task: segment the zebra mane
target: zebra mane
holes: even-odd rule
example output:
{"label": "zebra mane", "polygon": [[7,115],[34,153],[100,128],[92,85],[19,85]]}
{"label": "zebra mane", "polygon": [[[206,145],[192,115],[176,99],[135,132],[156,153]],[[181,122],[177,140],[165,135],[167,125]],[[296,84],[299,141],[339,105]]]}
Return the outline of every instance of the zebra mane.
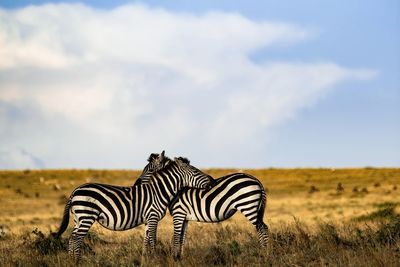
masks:
{"label": "zebra mane", "polygon": [[[152,162],[154,160],[158,157],[159,157],[160,154],[156,153],[152,153],[152,155],[151,153],[147,160],[148,162]],[[164,156],[163,158],[163,162],[164,168],[163,168],[164,170],[165,166],[170,165],[168,164],[172,162],[172,160],[166,156]]]}
{"label": "zebra mane", "polygon": [[165,156],[163,160],[163,167],[160,169],[154,172],[155,173],[161,172],[162,171],[166,169],[172,165],[170,164],[174,162],[174,161],[170,159],[171,158]]}
{"label": "zebra mane", "polygon": [[157,153],[154,153],[150,154],[150,155],[147,160],[149,162],[150,162],[159,156],[159,154]]}
{"label": "zebra mane", "polygon": [[163,168],[164,170],[166,166],[171,165],[169,164],[173,162],[170,158],[166,157],[165,157],[164,160],[164,168]]}
{"label": "zebra mane", "polygon": [[163,168],[160,169],[155,171],[150,177],[149,182],[151,182],[155,179],[156,179],[157,176],[155,174],[162,172],[163,172],[169,169],[175,164],[177,164],[174,161],[167,157],[165,157],[164,160],[163,164]]}
{"label": "zebra mane", "polygon": [[190,160],[188,158],[184,157],[178,157],[178,159],[182,161],[182,162],[186,164],[190,164]]}

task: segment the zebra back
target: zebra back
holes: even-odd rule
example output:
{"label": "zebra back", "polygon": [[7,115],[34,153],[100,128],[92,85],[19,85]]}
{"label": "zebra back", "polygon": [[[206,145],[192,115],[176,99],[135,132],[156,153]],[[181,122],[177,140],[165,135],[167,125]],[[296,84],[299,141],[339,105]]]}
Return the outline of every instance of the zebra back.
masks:
{"label": "zebra back", "polygon": [[192,209],[188,207],[194,207],[195,215],[201,221],[219,221],[224,220],[233,215],[234,210],[239,209],[240,206],[252,206],[255,212],[262,209],[262,214],[258,213],[258,220],[263,218],[266,200],[266,196],[264,188],[261,182],[256,178],[250,175],[242,173],[237,173],[224,176],[215,180],[215,184],[209,190],[197,188],[186,188],[180,191],[171,202],[169,208],[170,213],[173,215],[177,212],[181,212],[183,207],[185,213],[191,213]]}

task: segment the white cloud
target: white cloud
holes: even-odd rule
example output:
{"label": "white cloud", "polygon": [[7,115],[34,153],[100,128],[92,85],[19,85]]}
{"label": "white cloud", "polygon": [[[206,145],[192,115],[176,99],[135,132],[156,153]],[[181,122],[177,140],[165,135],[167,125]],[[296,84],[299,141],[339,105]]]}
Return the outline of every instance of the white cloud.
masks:
{"label": "white cloud", "polygon": [[20,169],[41,168],[45,167],[44,163],[38,158],[23,149],[16,149],[14,150],[5,150],[7,151],[0,150],[0,164],[1,168],[10,169],[16,169],[14,168]]}
{"label": "white cloud", "polygon": [[[264,144],[265,135],[276,125],[294,116],[299,110],[314,103],[340,82],[353,79],[362,80],[370,79],[376,74],[372,71],[345,68],[330,62],[308,63],[275,62],[255,63],[248,57],[255,51],[273,46],[295,44],[312,36],[312,32],[296,25],[253,21],[238,14],[211,12],[200,16],[184,13],[176,13],[139,5],[127,5],[108,11],[95,9],[79,4],[51,4],[14,10],[0,10],[0,127],[1,147],[25,147],[41,156],[49,167],[128,167],[140,167],[148,153],[166,148],[167,152],[194,155],[202,165],[233,165],[241,161],[245,166],[250,160],[240,155]],[[237,151],[236,155],[219,160],[218,156],[229,151]]]}

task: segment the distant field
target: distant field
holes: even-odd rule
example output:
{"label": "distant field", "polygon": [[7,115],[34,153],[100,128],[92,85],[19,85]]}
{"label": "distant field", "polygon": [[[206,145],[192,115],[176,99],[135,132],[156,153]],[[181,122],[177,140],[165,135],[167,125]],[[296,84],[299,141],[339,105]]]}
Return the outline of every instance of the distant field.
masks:
{"label": "distant field", "polygon": [[[298,265],[318,266],[327,264],[342,265],[399,266],[400,258],[400,225],[399,221],[400,197],[400,168],[361,168],[359,169],[261,169],[257,170],[211,169],[203,170],[214,177],[219,177],[226,174],[241,171],[249,173],[259,178],[268,192],[267,209],[265,219],[271,230],[271,248],[269,254],[258,251],[255,229],[239,214],[224,223],[216,224],[205,224],[193,223],[189,225],[188,241],[182,266],[215,265]],[[65,241],[69,234],[65,234],[63,243],[57,245],[50,242],[46,237],[50,231],[55,231],[60,222],[66,198],[75,187],[86,182],[96,182],[120,185],[132,185],[140,171],[118,170],[59,170],[37,171],[27,170],[23,171],[0,171],[0,266],[26,265],[71,266],[66,253]],[[169,256],[170,242],[172,235],[171,217],[167,216],[160,224],[159,237],[160,243],[158,253],[150,259],[141,258],[143,226],[124,232],[111,232],[98,226],[93,228],[90,241],[83,258],[83,262],[91,266],[144,264],[173,266],[174,263]]]}

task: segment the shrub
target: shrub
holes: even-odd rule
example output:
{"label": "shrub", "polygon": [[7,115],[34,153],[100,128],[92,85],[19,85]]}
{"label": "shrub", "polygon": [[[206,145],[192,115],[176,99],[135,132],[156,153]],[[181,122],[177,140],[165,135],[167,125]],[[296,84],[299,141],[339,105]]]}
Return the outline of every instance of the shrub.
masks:
{"label": "shrub", "polygon": [[[45,236],[41,231],[36,228],[31,232],[34,236],[34,240],[30,244],[34,250],[35,249],[38,252],[43,255],[53,254],[59,251],[65,251],[67,248],[67,241],[65,240],[57,239],[55,238],[51,235]],[[25,243],[31,241],[29,237],[29,236],[25,239]]]}

